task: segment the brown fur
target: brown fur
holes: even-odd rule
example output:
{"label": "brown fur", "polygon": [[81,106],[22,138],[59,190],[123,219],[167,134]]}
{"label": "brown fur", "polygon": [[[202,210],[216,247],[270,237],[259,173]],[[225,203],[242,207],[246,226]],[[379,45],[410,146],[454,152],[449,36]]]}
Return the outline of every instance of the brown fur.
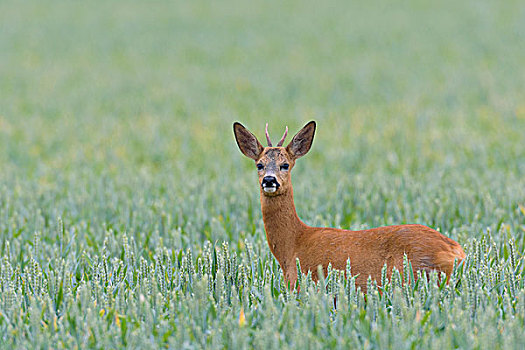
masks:
{"label": "brown fur", "polygon": [[[465,253],[457,242],[428,227],[421,225],[402,225],[382,227],[358,231],[354,231],[331,228],[310,227],[301,221],[296,213],[293,197],[293,190],[291,180],[291,172],[296,159],[307,153],[311,146],[315,130],[315,123],[309,122],[294,138],[287,147],[267,147],[263,149],[257,149],[258,142],[253,134],[243,131],[244,127],[237,123],[233,125],[238,144],[244,154],[249,156],[258,153],[252,159],[264,166],[264,170],[259,171],[259,184],[268,172],[275,176],[280,185],[275,193],[267,193],[260,187],[263,219],[268,243],[271,251],[278,261],[287,280],[294,286],[297,279],[296,258],[300,260],[302,273],[312,272],[312,276],[317,279],[317,266],[321,265],[325,274],[329,262],[336,269],[345,270],[347,258],[351,260],[352,274],[358,274],[356,285],[366,292],[368,275],[380,283],[382,266],[387,263],[389,278],[394,266],[402,272],[404,253],[408,257],[414,270],[430,271],[435,270],[445,272],[448,277],[451,273],[455,259],[461,262],[465,257]],[[289,163],[289,170],[283,171],[279,166],[285,163]],[[241,140],[245,135],[252,136],[256,140]],[[242,149],[243,145],[254,145],[253,149]]]}

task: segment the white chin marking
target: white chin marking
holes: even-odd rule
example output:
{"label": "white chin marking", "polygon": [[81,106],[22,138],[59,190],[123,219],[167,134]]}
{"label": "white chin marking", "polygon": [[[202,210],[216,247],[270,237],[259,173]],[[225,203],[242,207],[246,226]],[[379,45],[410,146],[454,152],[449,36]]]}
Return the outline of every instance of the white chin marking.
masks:
{"label": "white chin marking", "polygon": [[276,187],[263,187],[264,192],[269,193],[274,193],[276,191]]}

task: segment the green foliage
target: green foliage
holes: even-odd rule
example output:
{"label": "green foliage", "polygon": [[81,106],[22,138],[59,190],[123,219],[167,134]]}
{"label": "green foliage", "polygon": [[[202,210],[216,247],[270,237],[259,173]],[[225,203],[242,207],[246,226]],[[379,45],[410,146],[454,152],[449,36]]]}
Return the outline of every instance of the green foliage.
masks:
{"label": "green foliage", "polygon": [[[0,344],[2,348],[139,348],[160,347],[183,348],[219,347],[238,348],[525,348],[525,168],[524,3],[519,1],[365,2],[238,2],[105,1],[73,2],[41,1],[0,1],[0,290]],[[446,284],[443,276],[417,274],[405,284],[399,271],[368,283],[371,291],[366,297],[355,287],[355,279],[331,268],[317,286],[310,274],[299,277],[300,288],[292,292],[284,286],[281,270],[266,245],[253,162],[241,156],[233,139],[232,122],[238,119],[262,139],[265,121],[275,141],[288,124],[292,134],[312,118],[319,123],[312,150],[294,169],[294,191],[298,214],[307,224],[357,229],[391,224],[418,223],[433,227],[461,243],[468,255]],[[411,275],[410,261],[405,261],[403,275]]]}
{"label": "green foliage", "polygon": [[[281,270],[270,255],[258,256],[250,244],[239,254],[225,243],[217,246],[207,242],[195,258],[190,249],[185,251],[159,247],[150,261],[133,258],[139,255],[139,249],[124,236],[119,257],[112,256],[105,243],[99,255],[85,255],[76,261],[59,257],[43,266],[32,257],[23,268],[11,266],[7,254],[0,265],[0,284],[2,295],[0,326],[3,331],[3,341],[10,346],[26,348],[36,344],[46,347],[94,347],[98,348],[168,346],[176,348],[220,345],[227,347],[318,347],[322,346],[460,348],[487,346],[517,348],[522,345],[525,308],[525,289],[523,258],[498,259],[498,251],[512,248],[513,242],[499,246],[492,240],[474,240],[469,248],[471,253],[466,261],[456,267],[447,285],[445,276],[416,274],[418,279],[402,284],[398,273],[394,272],[391,282],[385,276],[380,289],[375,282],[369,279],[369,294],[365,297],[355,286],[355,277],[345,278],[342,272],[329,268],[327,277],[316,284],[312,282],[311,274],[301,276],[298,288],[291,292],[285,287]],[[414,273],[407,262],[406,273]]]}

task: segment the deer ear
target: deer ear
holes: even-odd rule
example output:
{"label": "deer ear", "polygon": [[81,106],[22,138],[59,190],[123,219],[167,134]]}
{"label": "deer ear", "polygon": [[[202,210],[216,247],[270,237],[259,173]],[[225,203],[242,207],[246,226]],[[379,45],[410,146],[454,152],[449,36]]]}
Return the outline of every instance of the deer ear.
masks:
{"label": "deer ear", "polygon": [[289,154],[296,159],[301,157],[305,155],[310,149],[313,142],[316,126],[315,121],[310,121],[296,134],[286,148]]}
{"label": "deer ear", "polygon": [[264,148],[253,134],[245,128],[242,124],[236,122],[233,124],[233,128],[236,141],[241,152],[246,156],[256,161]]}

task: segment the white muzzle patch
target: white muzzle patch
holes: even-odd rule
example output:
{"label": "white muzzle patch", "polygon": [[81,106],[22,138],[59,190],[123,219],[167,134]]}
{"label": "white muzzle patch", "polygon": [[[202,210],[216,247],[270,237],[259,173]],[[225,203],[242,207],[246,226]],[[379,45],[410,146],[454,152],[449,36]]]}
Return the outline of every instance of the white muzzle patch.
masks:
{"label": "white muzzle patch", "polygon": [[277,189],[277,187],[275,186],[264,186],[263,189],[264,192],[269,193],[274,193]]}

